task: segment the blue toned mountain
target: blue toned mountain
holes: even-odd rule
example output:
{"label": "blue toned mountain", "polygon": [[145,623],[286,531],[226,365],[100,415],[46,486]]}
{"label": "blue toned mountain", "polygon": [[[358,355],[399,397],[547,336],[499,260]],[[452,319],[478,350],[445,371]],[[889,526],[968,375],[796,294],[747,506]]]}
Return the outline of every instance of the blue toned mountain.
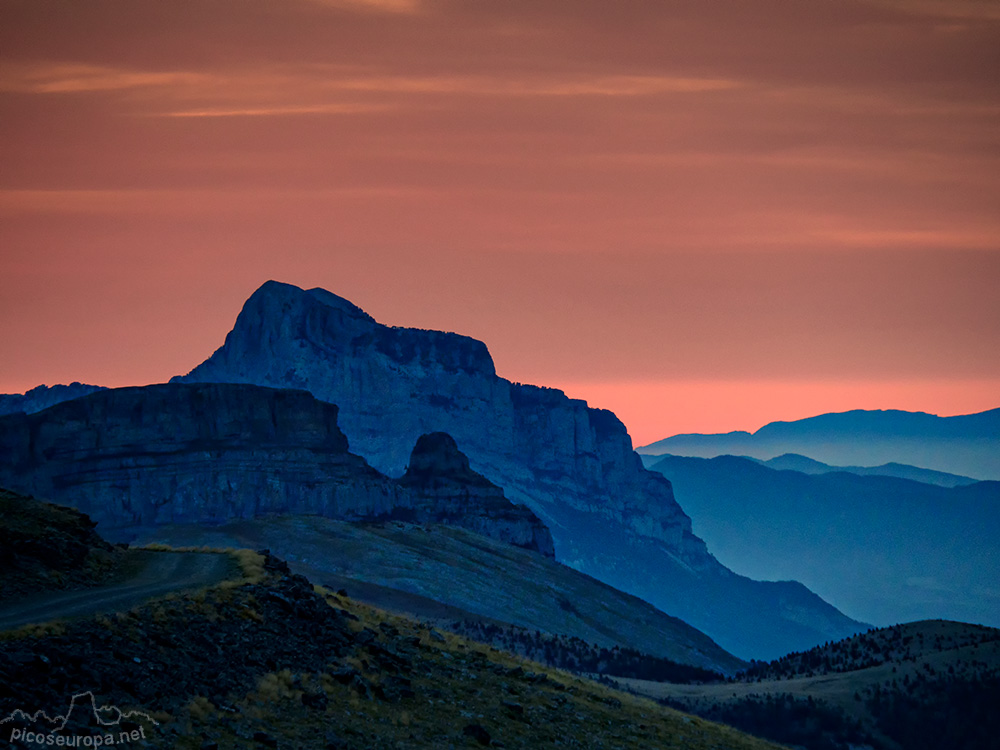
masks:
{"label": "blue toned mountain", "polygon": [[557,559],[615,587],[638,596],[706,632],[722,646],[743,657],[767,658],[857,632],[862,627],[798,583],[759,583],[736,574],[719,563],[691,529],[691,521],[674,498],[670,484],[659,475],[644,470],[623,424],[610,412],[593,408],[554,389],[517,384],[498,377],[485,344],[453,333],[383,326],[355,305],[324,290],[308,290],[268,281],[248,299],[224,345],[188,375],[174,379],[183,382],[249,383],[280,388],[300,388],[339,407],[339,423],[355,452],[384,474],[399,477],[405,473],[412,448],[421,435],[444,431],[453,437],[469,459],[471,469],[502,489],[511,501],[528,506],[552,532]]}

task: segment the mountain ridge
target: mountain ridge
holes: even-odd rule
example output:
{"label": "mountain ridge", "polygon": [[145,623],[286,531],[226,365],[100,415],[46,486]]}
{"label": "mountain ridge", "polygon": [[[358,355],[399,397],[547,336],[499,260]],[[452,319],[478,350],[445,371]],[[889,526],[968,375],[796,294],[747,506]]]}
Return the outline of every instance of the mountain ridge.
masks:
{"label": "mountain ridge", "polygon": [[171,382],[231,382],[306,389],[316,397],[338,405],[340,424],[353,449],[374,467],[394,477],[402,473],[417,436],[441,430],[455,437],[477,472],[504,489],[510,499],[528,506],[551,530],[558,559],[621,590],[634,594],[708,633],[725,648],[741,656],[779,655],[796,646],[840,637],[863,627],[799,586],[753,582],[721,566],[691,529],[691,521],[678,504],[668,481],[644,469],[624,425],[614,414],[568,398],[560,390],[512,383],[498,376],[486,344],[458,334],[384,326],[338,296],[272,281],[264,284],[246,301],[223,345],[187,375],[174,377]]}
{"label": "mountain ridge", "polygon": [[869,466],[896,463],[972,478],[979,481],[1000,479],[1000,408],[972,414],[943,417],[923,412],[909,412],[898,410],[856,410],[818,415],[801,420],[772,422],[753,432],[741,431],[713,434],[692,433],[672,436],[637,448],[637,452],[648,455],[669,454],[708,458],[726,454],[769,460],[784,454],[798,454],[830,465],[847,466]]}
{"label": "mountain ridge", "polygon": [[845,472],[814,474],[772,468],[753,459],[731,456],[710,458],[663,456],[652,466],[670,479],[696,518],[696,527],[724,562],[761,578],[794,577],[853,615],[879,624],[941,617],[1000,626],[1000,594],[993,583],[1000,574],[997,540],[1000,536],[1000,482],[981,482],[948,488],[903,478],[858,475]]}

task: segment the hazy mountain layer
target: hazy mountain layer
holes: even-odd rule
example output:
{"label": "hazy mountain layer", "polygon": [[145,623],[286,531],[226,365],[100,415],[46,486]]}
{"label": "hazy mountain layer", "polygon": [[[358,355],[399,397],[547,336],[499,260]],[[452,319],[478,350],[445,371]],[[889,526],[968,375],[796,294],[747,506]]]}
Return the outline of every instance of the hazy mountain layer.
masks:
{"label": "hazy mountain layer", "polygon": [[382,326],[351,303],[323,290],[305,290],[269,281],[247,301],[224,345],[181,381],[254,383],[269,386],[303,388],[340,407],[340,423],[354,450],[387,474],[402,475],[411,448],[421,434],[443,430],[453,436],[469,458],[473,469],[504,489],[510,499],[527,504],[551,529],[559,560],[637,596],[705,631],[724,647],[742,656],[768,657],[855,632],[860,626],[796,583],[761,584],[731,573],[708,553],[663,477],[644,470],[622,423],[610,412],[594,409],[555,390],[515,384],[498,377],[485,344],[456,334]]}
{"label": "hazy mountain layer", "polygon": [[[978,480],[944,472],[940,472],[897,463],[890,463],[872,467],[862,466],[832,466],[799,454],[783,454],[771,459],[760,459],[747,456],[741,456],[772,469],[796,471],[807,474],[824,474],[842,472],[867,476],[883,476],[900,478],[945,487],[954,487],[975,484]],[[640,454],[644,466],[651,469],[668,454]]]}
{"label": "hazy mountain layer", "polygon": [[[868,476],[888,476],[947,487],[953,487],[969,485],[980,481],[971,478],[897,463],[890,463],[872,467],[852,466],[831,466],[797,454],[784,454],[775,458],[767,460],[754,459],[773,469],[798,471],[808,474],[820,474],[842,472]],[[656,458],[650,457],[654,463]]]}
{"label": "hazy mountain layer", "polygon": [[726,564],[758,577],[774,579],[795,578],[857,618],[883,624],[938,617],[1000,626],[1000,494],[1000,482],[984,482],[952,489],[889,477],[833,473],[814,475],[768,468],[752,460],[728,456],[711,459],[666,456],[653,467],[669,478],[696,520],[696,528]]}
{"label": "hazy mountain layer", "polygon": [[705,435],[695,434],[673,436],[639,448],[640,454],[666,454],[709,458],[724,455],[747,456],[760,459],[769,459],[788,453],[800,454],[828,464],[848,466],[870,466],[889,463],[900,463],[983,480],[1000,480],[1000,408],[976,414],[950,417],[899,411],[855,411],[822,415],[797,421],[770,423],[754,433],[744,432]]}

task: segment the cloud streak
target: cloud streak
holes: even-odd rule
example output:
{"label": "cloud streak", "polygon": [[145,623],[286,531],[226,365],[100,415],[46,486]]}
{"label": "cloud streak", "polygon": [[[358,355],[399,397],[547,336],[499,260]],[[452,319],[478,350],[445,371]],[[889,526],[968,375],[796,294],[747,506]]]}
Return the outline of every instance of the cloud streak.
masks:
{"label": "cloud streak", "polygon": [[[1000,371],[998,336],[1000,145],[999,26],[994,3],[874,0],[639,1],[537,0],[473,3],[452,0],[214,0],[209,3],[164,3],[160,0],[0,3],[0,217],[0,328],[20,369],[52,382],[42,365],[69,348],[104,371],[135,372],[158,357],[145,342],[171,340],[182,353],[164,375],[192,366],[191,352],[212,351],[238,303],[265,277],[330,288],[396,323],[457,329],[487,340],[505,374],[518,380],[701,381],[749,378],[964,381]],[[136,339],[123,328],[111,354],[102,342],[141,288],[140,300],[163,299],[163,319]],[[107,314],[87,316],[97,297]],[[218,309],[191,302],[203,293]]]}

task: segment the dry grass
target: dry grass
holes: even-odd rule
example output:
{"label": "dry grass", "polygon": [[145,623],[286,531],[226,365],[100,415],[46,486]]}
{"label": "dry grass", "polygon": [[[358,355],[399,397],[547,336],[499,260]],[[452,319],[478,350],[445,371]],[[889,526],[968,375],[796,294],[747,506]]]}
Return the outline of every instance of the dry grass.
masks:
{"label": "dry grass", "polygon": [[[258,553],[248,549],[227,547],[195,546],[186,546],[174,547],[159,543],[151,543],[130,548],[162,552],[194,552],[212,554],[226,554],[233,558],[241,572],[242,580],[236,582],[237,586],[243,583],[259,583],[266,575],[264,564],[264,557]],[[233,582],[228,581],[222,582],[233,586]]]}
{"label": "dry grass", "polygon": [[49,622],[38,624],[31,624],[4,631],[0,631],[0,641],[9,640],[15,640],[25,638],[33,638],[38,639],[46,637],[63,635],[67,630],[62,620],[55,620]]}

